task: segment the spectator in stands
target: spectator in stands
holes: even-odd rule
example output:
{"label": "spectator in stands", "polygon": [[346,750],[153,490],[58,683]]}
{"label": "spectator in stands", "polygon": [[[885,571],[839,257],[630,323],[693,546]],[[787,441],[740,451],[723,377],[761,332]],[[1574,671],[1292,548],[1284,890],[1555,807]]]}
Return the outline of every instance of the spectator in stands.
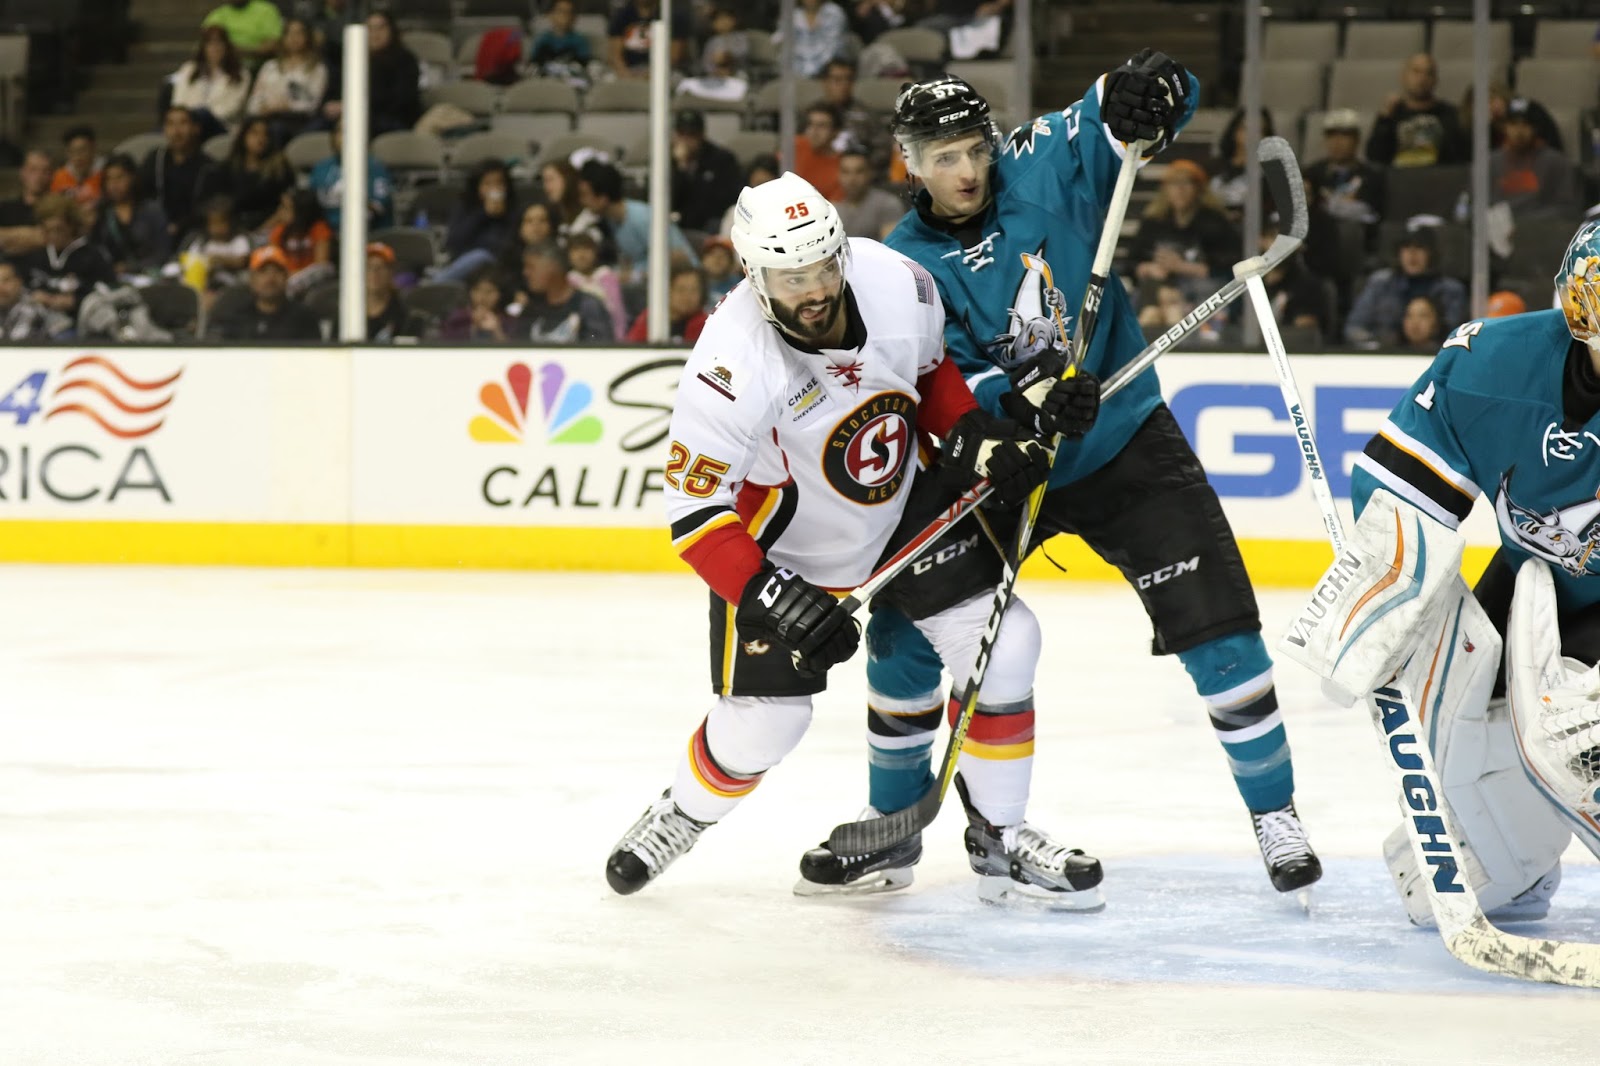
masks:
{"label": "spectator in stands", "polygon": [[[329,225],[336,231],[342,223],[342,152],[343,122],[340,118],[332,128],[332,154],[315,165],[311,172],[309,186],[314,193]],[[393,179],[386,165],[369,155],[367,160],[368,216],[368,230],[388,227],[394,223]]]}
{"label": "spectator in stands", "polygon": [[[794,34],[793,58],[796,74],[802,77],[816,77],[820,75],[828,61],[841,54],[849,28],[847,16],[842,8],[831,0],[799,0],[794,9],[793,20],[789,28]],[[781,44],[785,29],[781,28],[773,35],[774,42]]]}
{"label": "spectator in stands", "polygon": [[750,75],[749,38],[739,27],[738,12],[729,0],[723,0],[714,9],[710,18],[711,35],[707,39],[703,48],[701,68],[706,75],[748,79]]}
{"label": "spectator in stands", "polygon": [[498,267],[509,276],[518,276],[521,272],[522,254],[526,247],[561,239],[559,210],[541,201],[536,201],[523,208],[518,218],[517,227],[512,239],[499,257]]}
{"label": "spectator in stands", "polygon": [[1526,303],[1520,295],[1508,290],[1500,290],[1490,295],[1487,300],[1485,318],[1493,318],[1525,313],[1527,309]]}
{"label": "spectator in stands", "polygon": [[512,336],[516,323],[506,310],[509,295],[508,286],[499,271],[493,267],[485,267],[472,276],[468,290],[468,305],[452,312],[441,326],[440,335],[442,339],[462,341],[506,341]]}
{"label": "spectator in stands", "polygon": [[102,173],[103,161],[97,156],[95,132],[87,124],[69,128],[63,135],[66,158],[64,165],[55,171],[48,190],[53,194],[68,195],[81,206],[91,206],[99,200],[102,190]]}
{"label": "spectator in stands", "polygon": [[[693,344],[699,337],[707,321],[705,280],[699,268],[681,263],[672,268],[668,295],[669,313],[669,340],[674,343]],[[633,343],[647,343],[649,311],[645,309],[638,314],[624,338]]]}
{"label": "spectator in stands", "polygon": [[479,164],[469,176],[461,201],[452,217],[444,243],[444,251],[450,263],[438,272],[435,280],[462,282],[484,266],[493,265],[512,245],[516,238],[520,217],[511,201],[512,184],[509,170],[503,161],[492,159]]}
{"label": "spectator in stands", "polygon": [[891,29],[899,28],[906,23],[907,9],[907,0],[856,0],[850,11],[850,28],[866,45],[870,45],[881,35]]}
{"label": "spectator in stands", "polygon": [[204,209],[205,227],[203,232],[194,234],[184,248],[182,255],[199,257],[205,264],[206,289],[208,293],[235,286],[244,281],[252,248],[248,236],[240,229],[232,202],[225,195],[209,199]]}
{"label": "spectator in stands", "polygon": [[726,237],[715,235],[706,238],[701,247],[702,272],[706,283],[706,305],[708,310],[714,308],[744,277],[737,260],[731,241]]}
{"label": "spectator in stands", "polygon": [[875,186],[872,164],[864,148],[852,144],[839,155],[839,181],[840,197],[834,202],[849,236],[882,240],[906,213],[905,205],[899,197]]}
{"label": "spectator in stands", "polygon": [[[1505,116],[1514,97],[1510,89],[1503,80],[1497,78],[1490,81],[1489,94],[1490,141],[1491,150],[1501,148],[1504,138]],[[1542,104],[1529,98],[1524,98],[1526,102],[1526,114],[1534,128],[1536,140],[1563,153],[1567,151],[1560,130],[1551,114]],[[1469,86],[1463,96],[1458,112],[1464,131],[1471,125],[1474,107],[1473,87]],[[1467,138],[1470,151],[1470,137],[1464,132],[1463,136]]]}
{"label": "spectator in stands", "polygon": [[[1246,175],[1247,160],[1254,149],[1246,144],[1247,125],[1245,111],[1240,108],[1235,111],[1214,147],[1214,157],[1210,168],[1213,172],[1209,187],[1224,207],[1230,219],[1237,224],[1242,217],[1249,188]],[[1263,107],[1261,113],[1261,133],[1263,137],[1274,135],[1274,126],[1269,112]]]}
{"label": "spectator in stands", "polygon": [[1401,334],[1401,347],[1411,351],[1432,354],[1437,352],[1444,340],[1445,331],[1439,306],[1428,296],[1415,296],[1407,302],[1403,316]]}
{"label": "spectator in stands", "polygon": [[50,314],[29,297],[17,268],[11,261],[0,259],[0,339],[10,342],[48,339],[54,331]]}
{"label": "spectator in stands", "polygon": [[341,66],[340,58],[343,28],[348,20],[345,0],[295,0],[294,15],[303,19],[311,26],[313,35],[313,46],[322,53],[331,73]]}
{"label": "spectator in stands", "polygon": [[794,172],[809,182],[828,200],[837,201],[841,194],[839,179],[840,158],[834,147],[840,131],[839,118],[832,108],[824,104],[815,104],[805,109],[803,131],[795,137],[794,160]]}
{"label": "spectator in stands", "polygon": [[72,201],[62,196],[47,196],[38,203],[36,212],[44,237],[43,247],[22,257],[17,261],[35,301],[48,310],[59,312],[75,319],[82,297],[100,285],[115,286],[116,278],[110,261],[99,247],[89,243],[82,233],[80,212]]}
{"label": "spectator in stands", "polygon": [[316,314],[288,296],[288,281],[292,266],[280,247],[270,245],[255,249],[250,258],[250,288],[253,299],[231,314],[220,314],[212,319],[207,328],[207,336],[216,339],[250,342],[321,341],[322,333]]}
{"label": "spectator in stands", "polygon": [[278,211],[269,222],[268,244],[283,252],[283,262],[291,277],[316,266],[330,265],[332,261],[333,232],[325,219],[315,194],[309,190],[294,189],[283,193]]}
{"label": "spectator in stands", "polygon": [[[420,65],[414,53],[405,47],[399,29],[388,11],[374,11],[367,18],[369,58],[369,133],[373,136],[386,132],[411,129],[421,114]],[[330,122],[342,116],[342,87],[338,78],[329,77],[329,99],[322,107],[324,118]]]}
{"label": "spectator in stands", "polygon": [[[543,163],[538,175],[545,202],[553,206],[560,215],[558,226],[563,236],[583,209],[578,194],[577,171],[565,158]],[[520,262],[516,273],[520,274]]]}
{"label": "spectator in stands", "polygon": [[875,172],[881,175],[886,171],[895,150],[895,144],[883,115],[870,110],[855,96],[858,67],[853,61],[837,58],[827,62],[822,75],[822,103],[832,108],[839,122],[840,130],[834,140],[834,150],[841,154],[852,144],[867,150]]}
{"label": "spectator in stands", "polygon": [[217,27],[224,31],[234,47],[254,64],[271,55],[276,48],[284,30],[281,13],[277,4],[269,0],[230,0],[209,12],[201,24],[205,28]]}
{"label": "spectator in stands", "polygon": [[603,263],[601,243],[593,230],[583,230],[571,234],[566,243],[569,265],[568,278],[574,287],[595,296],[605,308],[612,324],[614,336],[622,336],[626,331],[628,323],[620,282],[615,269]]}
{"label": "spectator in stands", "polygon": [[734,204],[743,188],[742,167],[730,151],[705,139],[705,118],[699,111],[685,110],[677,112],[671,140],[673,167],[671,179],[671,207],[683,229],[703,233],[714,230],[724,213]]}
{"label": "spectator in stands", "polygon": [[948,34],[951,58],[960,60],[982,58],[998,54],[1008,29],[1012,0],[937,0],[932,6],[935,13],[920,20],[917,25]]}
{"label": "spectator in stands", "polygon": [[1227,218],[1216,196],[1207,188],[1205,171],[1195,162],[1179,158],[1168,163],[1158,193],[1146,209],[1130,252],[1137,278],[1151,288],[1162,282],[1174,283],[1192,299],[1199,299],[1211,287],[1210,280],[1226,275],[1240,248],[1241,238]]}
{"label": "spectator in stands", "polygon": [[1347,108],[1328,111],[1322,122],[1325,156],[1305,169],[1305,175],[1314,209],[1319,209],[1335,220],[1356,223],[1370,227],[1380,221],[1384,189],[1384,172],[1357,157],[1361,121],[1356,111]]}
{"label": "spectator in stands", "polygon": [[172,92],[170,106],[187,108],[200,126],[200,139],[204,140],[235,127],[243,115],[250,86],[238,52],[230,42],[227,32],[217,25],[202,29],[195,56],[183,64],[172,77]]}
{"label": "spectator in stands", "polygon": [[[708,51],[704,72],[680,80],[675,90],[677,95],[708,100],[735,102],[744,100],[749,90],[749,78],[737,63],[734,50],[721,48],[715,51]],[[730,34],[729,39],[748,46],[748,38],[741,34]],[[720,11],[718,17],[727,17]]]}
{"label": "spectator in stands", "polygon": [[1573,165],[1561,152],[1539,141],[1530,112],[1529,101],[1519,97],[1509,102],[1504,121],[1504,142],[1490,157],[1491,203],[1506,202],[1517,219],[1568,213],[1577,205],[1578,196]]}
{"label": "spectator in stands", "polygon": [[594,59],[587,36],[575,30],[576,8],[574,0],[553,0],[547,15],[547,27],[533,40],[529,54],[529,65],[538,76],[562,79],[579,88],[586,88],[590,82],[589,65]]}
{"label": "spectator in stands", "polygon": [[1437,64],[1428,53],[1416,53],[1407,59],[1401,75],[1402,92],[1390,96],[1378,117],[1368,140],[1366,155],[1370,162],[1398,167],[1415,167],[1465,162],[1469,151],[1456,108],[1434,96],[1437,79]]}
{"label": "spectator in stands", "polygon": [[1438,273],[1436,237],[1430,229],[1425,227],[1408,232],[1398,245],[1396,266],[1375,272],[1357,299],[1345,324],[1345,339],[1350,344],[1368,348],[1394,346],[1402,342],[1402,333],[1407,306],[1417,296],[1429,297],[1438,308],[1444,328],[1452,328],[1467,318],[1467,294],[1461,282]]}
{"label": "spectator in stands", "polygon": [[119,276],[145,274],[158,270],[171,255],[173,244],[165,215],[159,203],[146,197],[141,189],[136,162],[128,155],[113,155],[102,171],[102,196],[89,239],[105,253]]}
{"label": "spectator in stands", "polygon": [[[756,157],[747,167],[745,174],[745,184],[749,187],[755,187],[777,178],[780,173],[780,163],[775,155]],[[717,235],[724,237],[730,237],[735,208],[730,208],[724,215]]]}
{"label": "spectator in stands", "polygon": [[[608,27],[609,65],[614,76],[621,78],[641,78],[649,76],[650,26],[659,16],[658,0],[627,0],[612,12]],[[671,30],[670,61],[673,69],[681,69],[688,55],[687,42],[693,37],[687,4],[674,4]]]}
{"label": "spectator in stands", "polygon": [[[1323,338],[1330,338],[1332,325],[1328,295],[1321,280],[1307,269],[1298,249],[1264,277],[1263,281],[1273,307],[1276,320],[1282,325],[1315,329]],[[1274,214],[1263,221],[1259,249],[1264,253],[1280,233],[1279,217]]]}
{"label": "spectator in stands", "polygon": [[0,202],[0,252],[14,256],[33,251],[43,246],[43,235],[35,216],[35,208],[39,200],[48,195],[52,177],[52,161],[48,153],[40,149],[30,149],[25,153],[18,175],[21,190],[18,197]]}
{"label": "spectator in stands", "polygon": [[568,278],[569,263],[565,252],[557,243],[549,242],[526,250],[524,257],[524,278],[529,296],[516,318],[515,331],[523,338],[542,343],[606,343],[615,339],[609,316],[599,300],[589,293],[574,289]]}
{"label": "spectator in stands", "polygon": [[[651,211],[649,206],[641,201],[624,198],[622,175],[612,164],[591,160],[580,169],[578,183],[580,200],[585,210],[601,220],[609,229],[609,235],[616,247],[619,277],[624,285],[643,278],[648,267]],[[694,265],[698,265],[698,258],[677,225],[668,223],[670,253],[673,258],[681,256]]]}
{"label": "spectator in stands", "polygon": [[278,54],[263,65],[257,75],[246,108],[248,115],[267,119],[271,124],[275,141],[282,145],[313,121],[328,88],[329,69],[316,48],[310,23],[301,18],[292,18],[285,23]]}
{"label": "spectator in stands", "polygon": [[366,267],[366,338],[370,341],[389,341],[398,338],[421,338],[426,332],[428,323],[425,317],[407,307],[394,284],[396,254],[392,248],[380,241],[367,244]]}
{"label": "spectator in stands", "polygon": [[224,196],[229,199],[238,225],[248,232],[258,229],[277,211],[284,193],[295,186],[293,168],[273,140],[269,124],[265,118],[254,118],[247,121],[235,136],[227,159],[216,168],[207,186],[209,196]]}
{"label": "spectator in stands", "polygon": [[215,166],[200,149],[200,126],[186,107],[174,106],[167,110],[164,121],[165,145],[152,151],[141,167],[140,183],[159,203],[168,221],[169,232],[175,244],[199,225],[198,207]]}

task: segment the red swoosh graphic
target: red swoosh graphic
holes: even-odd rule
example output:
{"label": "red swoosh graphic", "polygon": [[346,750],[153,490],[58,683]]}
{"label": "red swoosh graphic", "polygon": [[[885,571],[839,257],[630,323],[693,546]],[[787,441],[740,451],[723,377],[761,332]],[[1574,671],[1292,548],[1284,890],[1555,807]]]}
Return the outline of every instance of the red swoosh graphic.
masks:
{"label": "red swoosh graphic", "polygon": [[183,372],[182,368],[169,377],[156,382],[142,382],[129,377],[117,366],[101,356],[90,355],[78,358],[65,365],[63,373],[85,365],[102,367],[107,370],[129,387],[141,391],[149,391],[169,386],[178,380]]}
{"label": "red swoosh graphic", "polygon": [[122,412],[135,415],[152,413],[170,404],[174,397],[170,395],[156,403],[146,406],[136,406],[125,403],[109,390],[97,382],[84,379],[73,379],[61,384],[55,391],[56,396],[71,389],[78,388],[88,389],[100,395]]}
{"label": "red swoosh graphic", "polygon": [[148,435],[159,429],[164,423],[164,418],[145,428],[134,430],[124,430],[113,426],[106,422],[99,413],[88,407],[78,404],[66,404],[54,408],[43,417],[47,420],[59,414],[72,413],[79,413],[92,420],[108,433],[122,439],[132,439]]}

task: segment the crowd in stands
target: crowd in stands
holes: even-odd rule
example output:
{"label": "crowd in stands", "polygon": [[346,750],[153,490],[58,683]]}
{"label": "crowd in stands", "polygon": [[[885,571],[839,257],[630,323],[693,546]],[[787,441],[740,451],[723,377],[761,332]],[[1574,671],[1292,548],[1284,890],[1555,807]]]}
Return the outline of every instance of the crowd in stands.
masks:
{"label": "crowd in stands", "polygon": [[[641,100],[658,0],[625,0],[603,13],[554,0],[532,21],[508,19],[459,41],[378,9],[367,17],[370,104],[366,276],[368,338],[563,343],[643,340],[652,207],[641,192],[647,123],[641,110],[606,112],[601,97]],[[159,143],[122,145],[103,155],[90,124],[25,154],[18,198],[0,203],[0,327],[11,340],[102,335],[110,339],[318,340],[331,334],[337,307],[337,247],[345,185],[341,161],[344,0],[226,0],[197,26],[195,52],[150,96],[160,115]],[[674,5],[669,316],[672,338],[689,343],[741,274],[728,234],[739,190],[777,176],[775,56],[788,35],[798,72],[793,167],[837,205],[850,235],[883,238],[907,211],[906,172],[886,123],[897,86],[957,58],[996,59],[1009,31],[1010,0],[799,0],[792,23],[772,31],[744,26],[751,11],[721,1]],[[1421,52],[1393,62],[1394,92],[1372,114],[1339,104],[1308,116],[1262,111],[1261,132],[1307,121],[1304,174],[1313,224],[1304,248],[1265,279],[1281,320],[1303,345],[1428,350],[1467,315],[1463,239],[1470,98],[1458,105],[1437,96],[1437,62]],[[1241,253],[1251,147],[1241,109],[1214,134],[1184,137],[1146,172],[1154,192],[1118,265],[1149,331],[1166,329],[1222,283]],[[1544,104],[1495,81],[1490,92],[1494,267],[1499,307],[1541,305],[1549,294],[1515,251],[1540,222],[1566,231],[1595,196],[1571,138]],[[1217,344],[1235,340],[1240,321],[1225,314],[1202,331]],[[1418,194],[1419,174],[1450,175]]]}

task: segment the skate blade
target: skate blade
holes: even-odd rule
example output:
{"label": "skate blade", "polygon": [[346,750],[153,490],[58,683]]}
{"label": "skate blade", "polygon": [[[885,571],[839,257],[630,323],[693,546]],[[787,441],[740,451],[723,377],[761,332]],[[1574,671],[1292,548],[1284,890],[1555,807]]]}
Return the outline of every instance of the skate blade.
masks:
{"label": "skate blade", "polygon": [[841,885],[818,884],[799,878],[793,888],[793,895],[805,898],[830,898],[847,899],[879,895],[909,887],[914,882],[914,868],[880,871],[865,875],[856,881]]}
{"label": "skate blade", "polygon": [[1293,892],[1293,898],[1305,916],[1310,917],[1313,913],[1313,892],[1308,885]]}
{"label": "skate blade", "polygon": [[977,892],[979,899],[986,904],[1039,910],[1084,913],[1097,913],[1105,909],[1105,901],[1099,887],[1079,891],[1057,892],[1023,884],[1007,877],[979,876]]}

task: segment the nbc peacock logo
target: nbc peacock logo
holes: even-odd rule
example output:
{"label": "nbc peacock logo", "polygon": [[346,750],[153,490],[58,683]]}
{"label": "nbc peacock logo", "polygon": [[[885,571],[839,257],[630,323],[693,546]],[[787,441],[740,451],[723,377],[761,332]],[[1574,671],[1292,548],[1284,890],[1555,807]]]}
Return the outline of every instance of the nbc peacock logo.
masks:
{"label": "nbc peacock logo", "polygon": [[518,362],[508,367],[504,382],[490,381],[481,386],[479,397],[483,411],[470,419],[469,432],[472,439],[482,443],[521,443],[528,434],[529,407],[536,385],[544,439],[551,444],[592,444],[600,439],[603,427],[598,417],[586,413],[593,401],[593,389],[584,382],[569,379],[560,364],[548,362],[538,368],[537,374],[525,364]]}

